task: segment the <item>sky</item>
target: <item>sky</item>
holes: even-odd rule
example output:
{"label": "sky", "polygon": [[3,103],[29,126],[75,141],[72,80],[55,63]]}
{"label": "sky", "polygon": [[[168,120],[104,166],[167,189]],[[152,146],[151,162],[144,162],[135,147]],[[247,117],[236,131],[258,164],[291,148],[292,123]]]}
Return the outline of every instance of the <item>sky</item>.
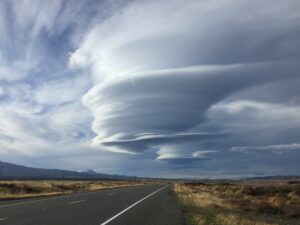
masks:
{"label": "sky", "polygon": [[300,2],[296,0],[198,0],[153,0],[149,1],[143,0],[0,0],[0,160],[35,167],[75,170],[94,169],[100,172],[152,177],[217,178],[280,175],[300,175]]}

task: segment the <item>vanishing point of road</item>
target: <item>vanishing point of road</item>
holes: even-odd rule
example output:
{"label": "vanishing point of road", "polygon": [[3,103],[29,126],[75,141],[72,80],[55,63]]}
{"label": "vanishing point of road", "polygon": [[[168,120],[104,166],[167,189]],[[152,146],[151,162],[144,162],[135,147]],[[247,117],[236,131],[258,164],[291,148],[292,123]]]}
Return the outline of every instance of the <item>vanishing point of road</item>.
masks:
{"label": "vanishing point of road", "polygon": [[170,185],[166,184],[156,184],[152,185],[138,186],[105,190],[94,192],[83,193],[46,198],[8,201],[0,201],[0,225],[107,225],[182,225],[184,220],[178,204],[175,198],[170,192]]}

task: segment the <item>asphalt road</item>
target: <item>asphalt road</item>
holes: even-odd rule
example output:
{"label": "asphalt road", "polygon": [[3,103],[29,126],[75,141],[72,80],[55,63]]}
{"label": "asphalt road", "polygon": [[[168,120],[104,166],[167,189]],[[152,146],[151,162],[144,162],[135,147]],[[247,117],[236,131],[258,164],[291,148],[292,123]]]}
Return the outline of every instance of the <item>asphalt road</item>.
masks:
{"label": "asphalt road", "polygon": [[33,199],[29,200],[5,201],[0,201],[0,225],[107,225],[183,225],[183,216],[177,202],[170,192],[170,186],[166,184],[151,185],[112,189],[94,192],[85,193],[47,198]]}

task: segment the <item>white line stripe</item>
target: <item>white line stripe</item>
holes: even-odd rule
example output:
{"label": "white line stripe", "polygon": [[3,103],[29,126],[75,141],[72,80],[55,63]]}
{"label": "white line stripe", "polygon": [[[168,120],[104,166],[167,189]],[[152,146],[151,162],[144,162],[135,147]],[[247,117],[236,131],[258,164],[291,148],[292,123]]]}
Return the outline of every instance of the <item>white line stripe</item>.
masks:
{"label": "white line stripe", "polygon": [[1,208],[12,206],[23,205],[31,203],[40,202],[51,200],[59,199],[70,198],[74,197],[75,196],[82,196],[89,195],[93,194],[98,193],[109,191],[109,189],[104,189],[106,190],[102,190],[91,192],[81,193],[75,194],[71,194],[59,196],[55,196],[47,198],[40,199],[36,200],[23,201],[23,202],[12,203],[4,205],[0,205],[0,209]]}
{"label": "white line stripe", "polygon": [[133,207],[146,199],[160,191],[165,188],[169,186],[170,185],[167,185],[157,190],[152,193],[141,199],[135,203],[131,205],[125,209],[109,219],[99,225],[105,225],[112,221],[113,220],[118,217],[122,214],[124,213]]}
{"label": "white line stripe", "polygon": [[75,204],[87,201],[84,199],[82,200],[75,201],[73,202],[68,203],[70,204]]}
{"label": "white line stripe", "polygon": [[[62,199],[67,198],[71,198],[75,196],[80,196],[91,195],[97,193],[104,193],[108,191],[111,191],[111,189],[105,189],[103,190],[96,191],[81,193],[75,194],[71,194],[59,196],[55,196],[47,198],[40,199],[36,200],[24,201],[22,202],[12,203],[4,205],[0,205],[0,209],[1,208],[12,206],[23,205],[37,202],[41,202],[51,200]],[[140,186],[136,186],[139,187],[143,187],[142,185]],[[128,187],[123,187],[126,188],[130,188],[130,186]],[[114,189],[120,189],[118,188],[111,188]]]}
{"label": "white line stripe", "polygon": [[108,194],[108,196],[112,196],[117,194],[115,193],[112,193]]}
{"label": "white line stripe", "polygon": [[23,205],[30,203],[41,202],[50,200],[55,199],[61,199],[65,198],[74,197],[73,195],[66,195],[68,196],[63,196],[48,198],[36,200],[27,201],[14,203],[9,204],[5,205],[0,205],[0,208],[6,207],[10,206]]}
{"label": "white line stripe", "polygon": [[0,218],[0,221],[6,220],[8,218]]}

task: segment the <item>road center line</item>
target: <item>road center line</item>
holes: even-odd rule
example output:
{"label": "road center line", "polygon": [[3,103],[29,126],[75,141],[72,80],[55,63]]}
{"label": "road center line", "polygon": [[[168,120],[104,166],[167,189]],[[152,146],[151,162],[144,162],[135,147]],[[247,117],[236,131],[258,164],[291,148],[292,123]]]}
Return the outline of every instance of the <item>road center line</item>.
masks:
{"label": "road center line", "polygon": [[87,201],[84,199],[82,200],[74,201],[69,203],[71,206],[71,204],[75,204]]}
{"label": "road center line", "polygon": [[0,221],[6,220],[8,218],[0,218]]}
{"label": "road center line", "polygon": [[118,213],[114,216],[102,223],[99,225],[105,225],[107,224],[127,211],[136,205],[153,195],[160,191],[169,186],[170,185],[167,185],[155,191],[143,198],[131,205],[125,209]]}

